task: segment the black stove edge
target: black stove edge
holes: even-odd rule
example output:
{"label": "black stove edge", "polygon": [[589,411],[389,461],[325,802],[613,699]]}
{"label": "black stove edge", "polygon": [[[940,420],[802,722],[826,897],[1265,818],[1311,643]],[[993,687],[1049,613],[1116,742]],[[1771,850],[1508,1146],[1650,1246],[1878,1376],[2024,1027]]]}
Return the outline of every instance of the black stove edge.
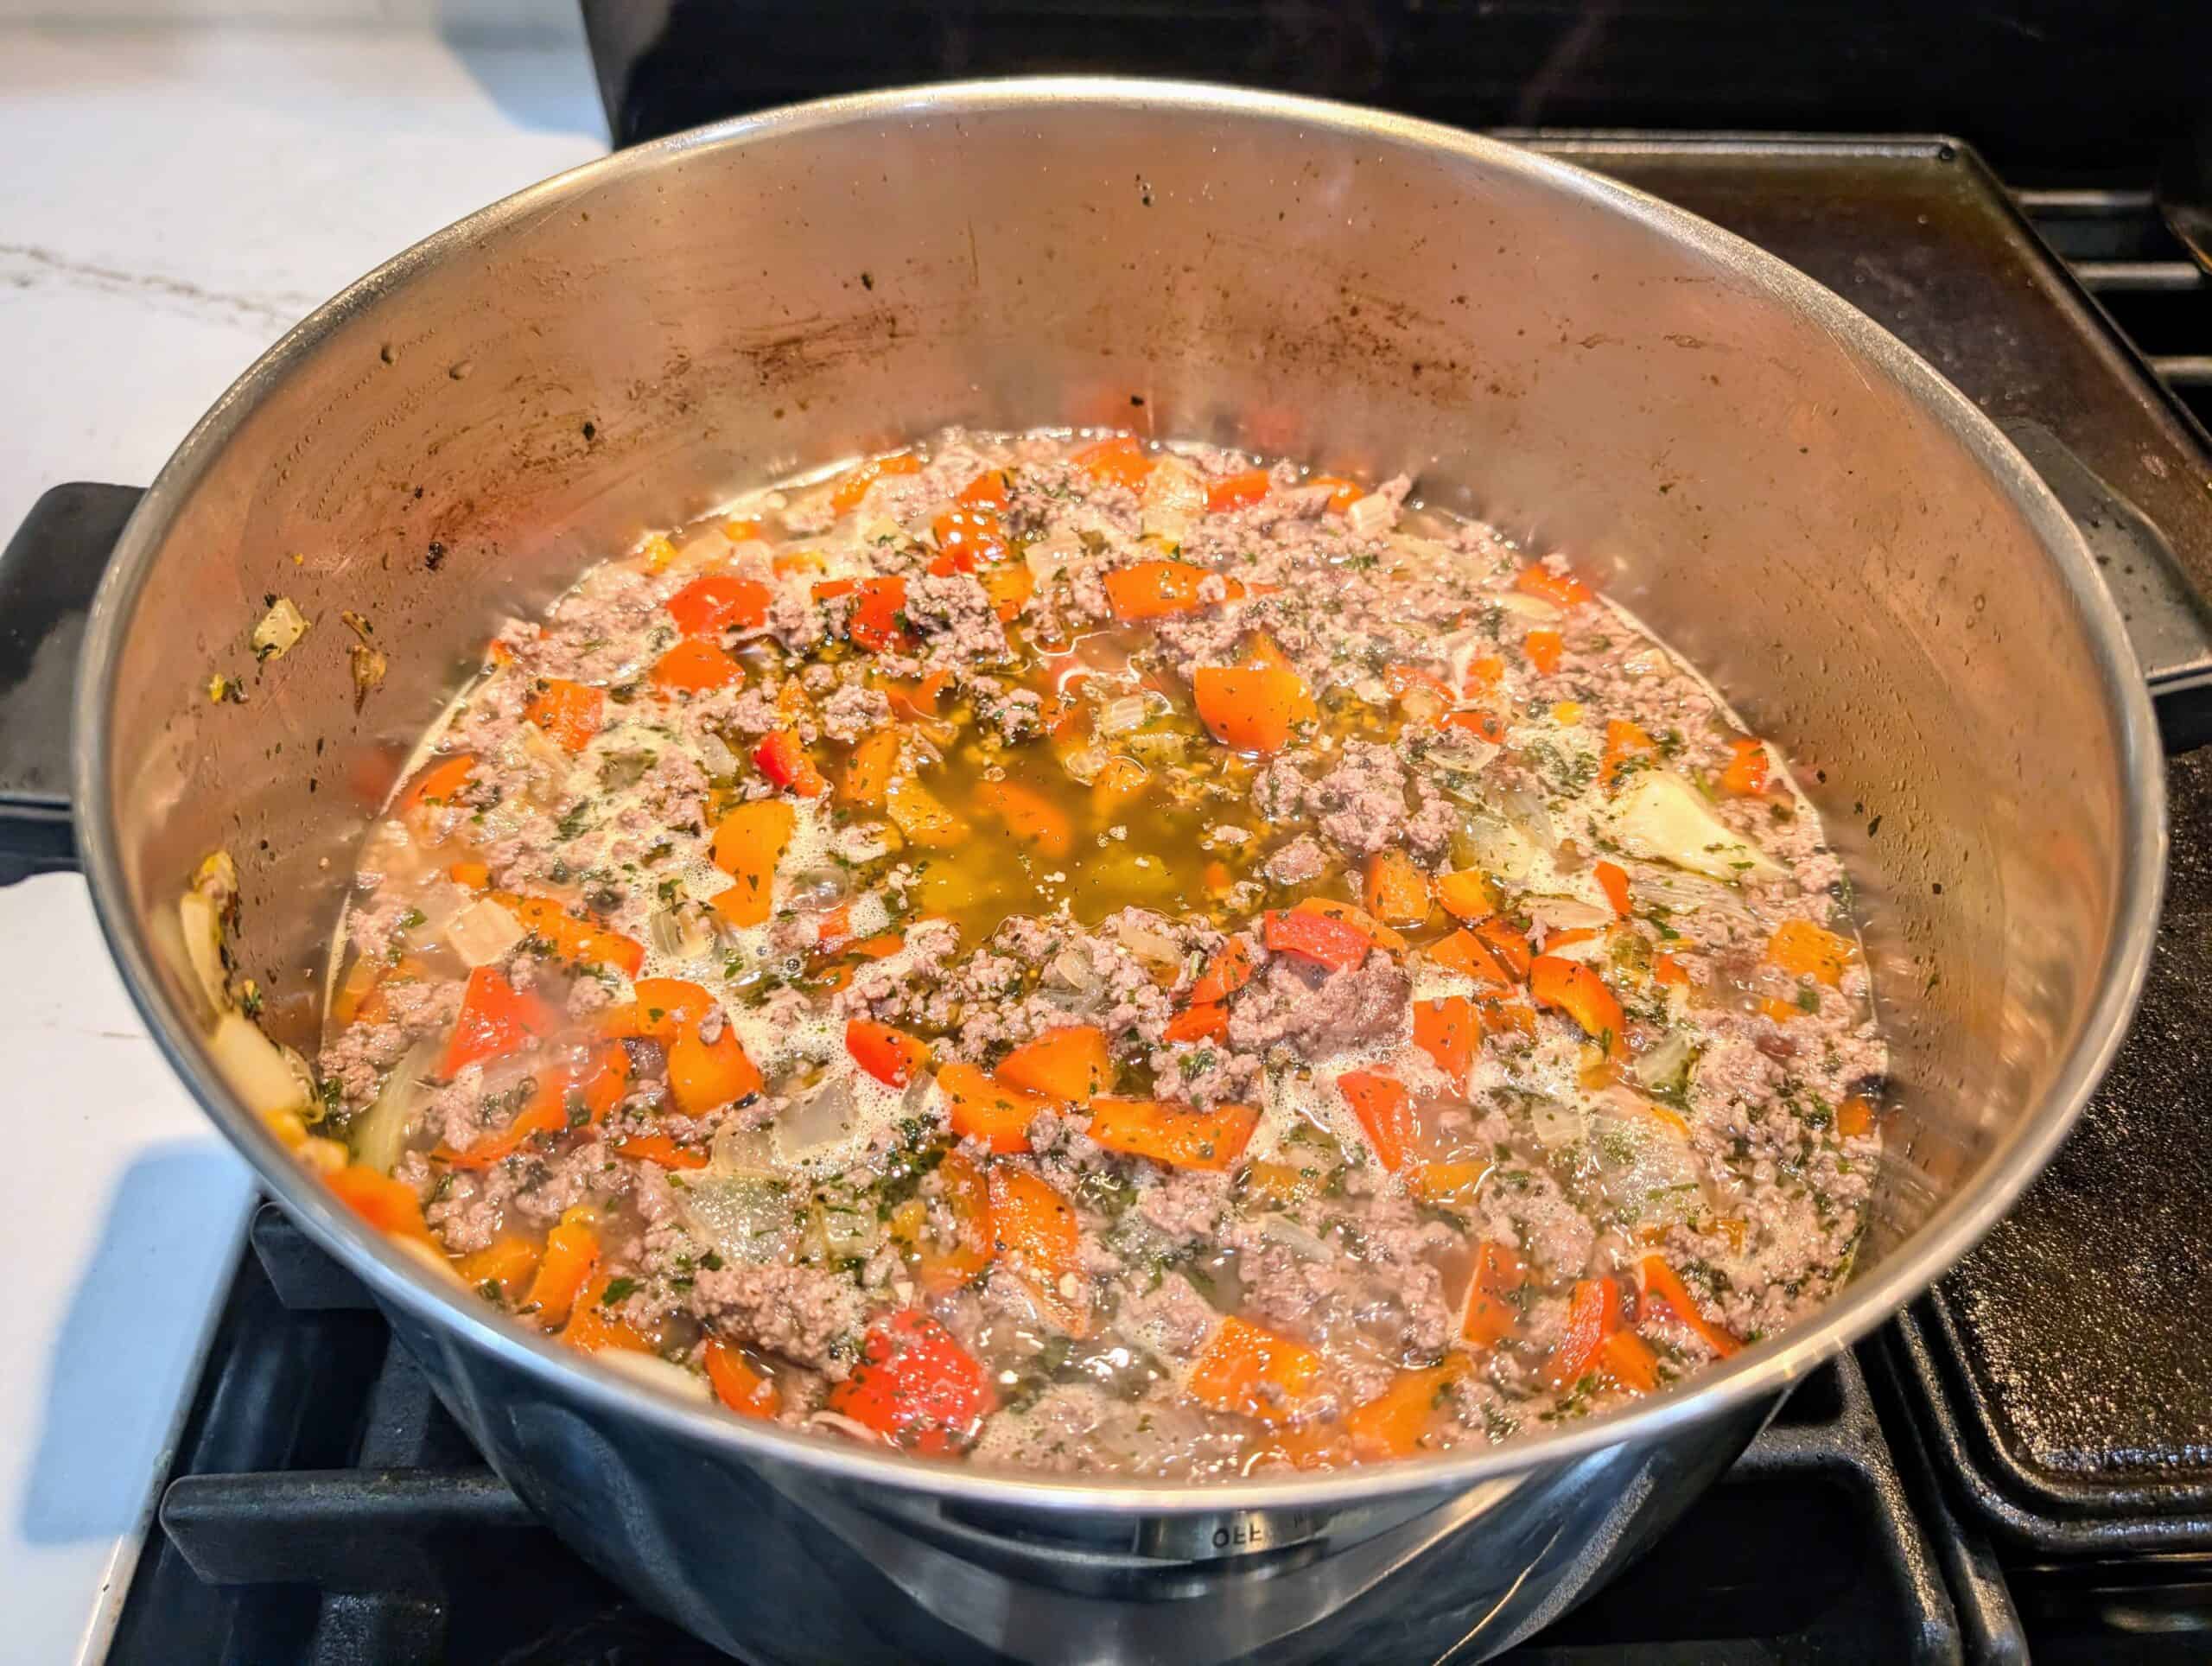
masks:
{"label": "black stove edge", "polygon": [[2200,1553],[2212,1551],[2212,1517],[2204,1514],[2147,1514],[2145,1501],[2126,1491],[2103,1487],[2069,1488],[2021,1472],[1967,1428],[1952,1397],[1963,1390],[1952,1362],[1960,1358],[1959,1345],[1933,1297],[1923,1296],[1900,1312],[1890,1328],[1897,1374],[1916,1391],[1909,1396],[1917,1428],[1959,1486],[1965,1506],[2010,1544],[2028,1551],[2070,1557],[2107,1556],[2122,1553]]}

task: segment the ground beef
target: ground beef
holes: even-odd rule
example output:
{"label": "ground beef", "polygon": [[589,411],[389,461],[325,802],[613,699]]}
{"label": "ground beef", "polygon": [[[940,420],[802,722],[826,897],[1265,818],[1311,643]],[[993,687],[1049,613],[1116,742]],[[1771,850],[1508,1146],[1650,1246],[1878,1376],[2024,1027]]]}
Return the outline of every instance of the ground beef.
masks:
{"label": "ground beef", "polygon": [[1270,855],[1264,867],[1268,879],[1279,885],[1292,887],[1306,884],[1319,877],[1328,868],[1329,859],[1318,841],[1303,834]]}
{"label": "ground beef", "polygon": [[853,682],[840,686],[821,707],[822,730],[832,739],[849,744],[891,721],[889,702],[882,693]]}
{"label": "ground beef", "polygon": [[868,1304],[861,1288],[846,1276],[804,1266],[764,1265],[728,1267],[696,1273],[691,1294],[691,1307],[712,1330],[786,1358],[841,1381],[858,1357],[859,1337],[865,1326]]}
{"label": "ground beef", "polygon": [[1382,954],[1371,954],[1357,967],[1332,972],[1294,956],[1277,956],[1230,1005],[1230,1043],[1241,1052],[1261,1052],[1275,1045],[1289,1044],[1316,1058],[1355,1046],[1395,1031],[1406,1022],[1412,985],[1404,968]]}

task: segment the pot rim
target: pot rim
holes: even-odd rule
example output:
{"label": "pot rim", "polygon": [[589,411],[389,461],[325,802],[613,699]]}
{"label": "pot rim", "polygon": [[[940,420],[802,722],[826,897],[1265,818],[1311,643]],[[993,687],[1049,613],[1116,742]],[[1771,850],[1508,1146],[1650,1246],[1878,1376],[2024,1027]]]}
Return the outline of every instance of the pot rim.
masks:
{"label": "pot rim", "polygon": [[[1983,1236],[2056,1151],[2124,1038],[2147,972],[2163,888],[2165,846],[2163,759],[2150,697],[2118,613],[2071,518],[2015,448],[1974,404],[1891,333],[1781,259],[1682,209],[1578,167],[1441,124],[1325,100],[1198,83],[1103,76],[1049,76],[938,84],[832,98],[727,120],[609,155],[513,194],[423,239],[316,308],[254,362],[194,426],[149,488],[116,546],[91,609],[79,673],[72,753],[77,834],[98,919],[133,1000],[164,1055],[213,1121],[310,1237],[361,1275],[377,1296],[588,1407],[740,1458],[963,1503],[1133,1517],[1342,1506],[1425,1491],[1458,1491],[1621,1444],[1649,1442],[1760,1397],[1775,1397],[1917,1295]],[[2122,820],[2120,884],[2097,998],[2050,1090],[1988,1159],[1983,1173],[1888,1256],[1803,1323],[1696,1376],[1685,1387],[1503,1447],[1344,1472],[1173,1485],[1108,1478],[1068,1479],[952,1465],[820,1438],[654,1393],[490,1312],[392,1249],[323,1187],[230,1092],[165,990],[147,938],[129,911],[111,790],[109,740],[118,650],[170,519],[245,421],[296,363],[357,315],[503,228],[541,216],[617,175],[649,174],[698,151],[925,114],[1084,109],[1157,109],[1309,125],[1368,143],[1443,153],[1596,204],[1695,251],[1802,311],[1934,414],[2013,499],[2044,543],[2088,639],[2102,697],[2116,721],[2129,792]]]}

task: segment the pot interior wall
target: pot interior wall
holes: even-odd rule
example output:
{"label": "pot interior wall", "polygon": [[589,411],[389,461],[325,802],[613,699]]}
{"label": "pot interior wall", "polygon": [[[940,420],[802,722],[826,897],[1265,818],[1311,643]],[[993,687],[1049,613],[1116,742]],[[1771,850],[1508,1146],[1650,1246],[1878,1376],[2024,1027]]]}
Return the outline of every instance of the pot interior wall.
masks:
{"label": "pot interior wall", "polygon": [[[766,141],[694,141],[597,180],[543,187],[518,210],[444,233],[359,290],[283,365],[233,393],[229,442],[173,467],[160,498],[173,510],[118,664],[112,766],[131,903],[150,917],[211,847],[238,858],[246,905],[241,950],[281,1033],[311,1033],[330,925],[359,834],[403,756],[503,613],[536,609],[587,563],[766,477],[918,436],[942,424],[1108,423],[1240,443],[1376,477],[1408,468],[1428,498],[1567,550],[1710,673],[1750,720],[1796,757],[1859,886],[1901,1100],[1867,1254],[1878,1257],[1972,1179],[2051,1078],[2107,970],[2127,784],[2113,703],[2044,543],[1993,471],[1850,340],[1742,271],[1732,251],[1672,240],[1605,188],[1483,149],[1449,153],[1388,122],[1363,132],[1251,112],[1013,102],[956,117],[913,105],[855,124],[800,118]],[[270,594],[290,595],[315,625],[292,653],[257,669],[245,641]],[[343,610],[359,615],[389,671],[356,709]],[[213,673],[242,679],[244,704],[208,699]]]}

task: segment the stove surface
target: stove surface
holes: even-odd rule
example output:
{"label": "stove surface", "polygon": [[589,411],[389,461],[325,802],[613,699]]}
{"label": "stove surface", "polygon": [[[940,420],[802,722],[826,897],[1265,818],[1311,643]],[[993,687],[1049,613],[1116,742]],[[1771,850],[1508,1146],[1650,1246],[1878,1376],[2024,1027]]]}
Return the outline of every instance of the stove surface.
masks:
{"label": "stove surface", "polygon": [[[230,1295],[156,1535],[124,1612],[113,1659],[631,1661],[709,1658],[584,1570],[482,1468],[350,1281],[266,1211]],[[1943,1395],[1959,1369],[1924,1332],[1885,1338],[1810,1380],[1739,1466],[1644,1562],[1519,1653],[1533,1661],[2004,1660],[2202,1658],[2212,1634],[2212,1567],[2194,1557],[2143,1558],[2118,1541],[2074,1548],[2031,1542],[1992,1514],[1959,1441],[1962,1409]],[[2173,740],[2201,737],[2212,642],[2191,588],[2212,592],[2212,497],[2202,429],[2137,359],[1974,156],[1942,140],[1668,139],[1551,134],[1528,141],[1675,200],[1768,246],[1844,294],[1916,347],[2005,426],[2083,524],[2126,614]],[[2012,1361],[2063,1345],[2032,1300],[2003,1307]],[[2139,1146],[2128,1161],[2056,1168],[2091,1212],[2115,1205],[2100,1188],[2144,1160]],[[2108,1113],[2095,1136],[2129,1142],[2188,1121],[2185,1092],[2167,1120]],[[2212,798],[2177,799],[2177,843],[2212,850]],[[2203,1425],[2141,1423],[2170,1446]],[[2169,912],[2167,932],[2193,930],[2194,913]],[[2127,1408],[2096,1409],[2109,1435]]]}

